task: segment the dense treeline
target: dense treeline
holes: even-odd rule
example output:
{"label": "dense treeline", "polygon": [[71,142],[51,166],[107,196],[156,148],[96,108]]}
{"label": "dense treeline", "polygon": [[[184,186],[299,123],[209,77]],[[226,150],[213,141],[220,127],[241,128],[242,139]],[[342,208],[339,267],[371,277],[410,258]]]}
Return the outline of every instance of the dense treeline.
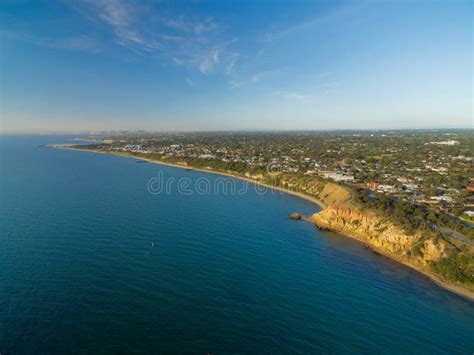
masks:
{"label": "dense treeline", "polygon": [[439,212],[424,205],[419,205],[408,202],[395,197],[374,192],[369,189],[355,189],[355,201],[364,207],[381,211],[395,222],[399,224],[409,235],[414,233],[417,229],[435,233],[440,226],[452,229],[471,238],[474,238],[474,229],[464,225],[450,216]]}

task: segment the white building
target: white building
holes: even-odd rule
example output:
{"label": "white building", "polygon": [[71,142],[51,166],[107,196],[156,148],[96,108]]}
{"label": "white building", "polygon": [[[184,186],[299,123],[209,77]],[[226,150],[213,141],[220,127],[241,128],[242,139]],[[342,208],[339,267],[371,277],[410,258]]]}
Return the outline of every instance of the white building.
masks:
{"label": "white building", "polygon": [[450,196],[444,195],[440,195],[442,196],[434,196],[430,197],[431,200],[438,201],[452,202],[452,197]]}
{"label": "white building", "polygon": [[331,180],[338,181],[352,181],[354,180],[354,176],[350,175],[345,175],[340,173],[334,172],[324,172],[322,175],[326,178],[333,179]]}
{"label": "white building", "polygon": [[378,187],[378,191],[381,192],[395,192],[396,190],[395,186],[391,185],[380,184]]}
{"label": "white building", "polygon": [[446,145],[451,146],[459,144],[459,141],[453,140],[449,140],[445,141],[435,142],[430,142],[430,144],[441,145]]}

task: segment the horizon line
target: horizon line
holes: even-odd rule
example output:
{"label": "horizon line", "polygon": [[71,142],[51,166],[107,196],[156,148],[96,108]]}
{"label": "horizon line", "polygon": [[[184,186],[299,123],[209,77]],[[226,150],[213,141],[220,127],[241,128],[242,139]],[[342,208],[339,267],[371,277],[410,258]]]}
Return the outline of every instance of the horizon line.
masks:
{"label": "horizon line", "polygon": [[474,127],[458,126],[454,127],[436,127],[390,128],[332,128],[310,129],[232,129],[210,130],[162,130],[140,129],[112,129],[90,130],[59,130],[55,131],[45,130],[20,130],[4,131],[0,130],[0,135],[59,135],[64,134],[69,135],[78,135],[87,134],[94,135],[120,133],[136,133],[159,134],[201,133],[287,133],[310,132],[379,132],[402,131],[438,131],[461,130],[474,130]]}

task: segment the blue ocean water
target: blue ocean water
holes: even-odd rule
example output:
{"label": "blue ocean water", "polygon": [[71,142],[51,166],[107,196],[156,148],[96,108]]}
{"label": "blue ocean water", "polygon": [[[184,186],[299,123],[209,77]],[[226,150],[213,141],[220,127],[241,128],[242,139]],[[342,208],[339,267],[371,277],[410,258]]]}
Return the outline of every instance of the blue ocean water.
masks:
{"label": "blue ocean water", "polygon": [[151,194],[147,187],[150,180],[162,174],[166,178],[214,181],[219,176],[152,164],[137,164],[134,159],[83,152],[39,148],[40,144],[68,142],[69,136],[0,136],[0,353],[152,353],[161,352],[202,353],[277,353],[366,352],[470,353],[474,351],[474,304],[438,287],[422,275],[372,252],[357,242],[339,235],[318,231],[309,223],[287,219],[290,212],[313,213],[317,208],[309,202],[290,195],[271,192],[260,194],[250,187],[245,194],[178,194],[174,184],[169,193]]}

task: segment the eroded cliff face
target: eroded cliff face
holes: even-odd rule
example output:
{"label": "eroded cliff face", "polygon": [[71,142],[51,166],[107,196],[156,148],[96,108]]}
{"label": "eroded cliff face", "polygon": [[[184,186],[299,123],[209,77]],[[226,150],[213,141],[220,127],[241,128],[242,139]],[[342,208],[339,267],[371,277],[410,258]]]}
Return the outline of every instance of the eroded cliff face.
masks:
{"label": "eroded cliff face", "polygon": [[435,233],[419,231],[412,235],[408,235],[403,229],[392,222],[389,216],[383,216],[376,211],[364,209],[348,200],[331,203],[323,210],[305,219],[313,222],[319,227],[353,237],[365,243],[370,247],[381,254],[410,266],[429,276],[441,285],[474,301],[474,247],[462,243],[450,241]]}
{"label": "eroded cliff face", "polygon": [[446,247],[445,242],[434,237],[431,238],[423,235],[420,232],[413,235],[408,235],[400,228],[388,220],[371,211],[363,211],[356,206],[350,203],[333,203],[323,210],[310,217],[310,220],[314,222],[318,227],[334,231],[351,236],[366,243],[375,250],[383,254],[418,267],[427,267],[429,263],[440,259],[446,256]]}

